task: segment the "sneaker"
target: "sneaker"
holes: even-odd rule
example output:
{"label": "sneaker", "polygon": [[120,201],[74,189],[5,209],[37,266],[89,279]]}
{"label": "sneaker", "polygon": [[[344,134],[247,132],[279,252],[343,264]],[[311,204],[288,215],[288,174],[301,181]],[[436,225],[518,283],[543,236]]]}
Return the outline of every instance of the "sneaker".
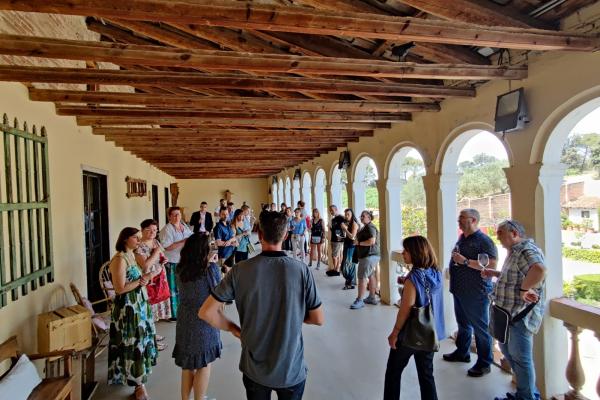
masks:
{"label": "sneaker", "polygon": [[357,298],[352,304],[350,307],[350,309],[360,309],[364,307],[365,306],[365,302],[361,299],[359,299]]}
{"label": "sneaker", "polygon": [[312,263],[311,261],[308,265],[309,268],[312,267]]}
{"label": "sneaker", "polygon": [[491,372],[491,370],[490,366],[480,366],[476,364],[473,367],[468,370],[467,374],[471,377],[481,377]]}
{"label": "sneaker", "polygon": [[364,303],[373,305],[377,305],[381,302],[380,301],[377,297],[373,297],[369,296],[368,297],[364,299]]}
{"label": "sneaker", "polygon": [[320,266],[318,263],[316,266],[316,270],[320,270]]}
{"label": "sneaker", "polygon": [[444,354],[443,356],[443,360],[450,362],[462,362],[469,363],[470,361],[470,356],[468,355],[464,357],[463,356],[459,356],[456,352],[451,352],[453,353]]}

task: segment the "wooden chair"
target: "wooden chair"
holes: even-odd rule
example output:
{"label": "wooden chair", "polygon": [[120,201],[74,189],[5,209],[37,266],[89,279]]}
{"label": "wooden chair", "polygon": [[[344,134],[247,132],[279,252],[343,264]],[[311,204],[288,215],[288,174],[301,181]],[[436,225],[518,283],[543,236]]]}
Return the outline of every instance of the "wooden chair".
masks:
{"label": "wooden chair", "polygon": [[[96,358],[107,346],[103,343],[104,339],[108,336],[110,324],[110,302],[113,300],[109,298],[104,298],[98,301],[90,302],[87,298],[83,297],[74,283],[70,283],[71,290],[76,302],[80,305],[88,309],[92,313],[91,317],[92,323],[92,347]],[[108,312],[96,313],[93,308],[94,305],[102,304],[106,303]]]}
{"label": "wooden chair", "polygon": [[[29,396],[27,400],[71,400],[74,378],[72,374],[72,362],[73,350],[63,350],[46,353],[27,355],[30,360],[37,360],[46,359],[46,377],[34,390]],[[18,345],[17,337],[13,336],[0,345],[0,363],[10,359],[12,367],[21,355]],[[56,376],[49,372],[55,369],[49,367],[48,358],[58,358],[63,365],[63,373]]]}
{"label": "wooden chair", "polygon": [[113,286],[112,281],[110,274],[109,266],[111,261],[106,261],[101,267],[99,271],[99,278],[100,286],[104,293],[105,298],[111,299],[111,302],[115,298],[116,294]]}

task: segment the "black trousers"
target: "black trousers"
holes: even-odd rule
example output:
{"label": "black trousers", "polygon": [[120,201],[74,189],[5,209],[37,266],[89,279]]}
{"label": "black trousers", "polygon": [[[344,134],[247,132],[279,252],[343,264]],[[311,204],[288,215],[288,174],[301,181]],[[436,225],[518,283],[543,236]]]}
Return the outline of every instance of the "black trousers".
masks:
{"label": "black trousers", "polygon": [[235,263],[237,264],[238,262],[243,261],[248,259],[248,252],[242,252],[236,251],[235,254]]}
{"label": "black trousers", "polygon": [[384,393],[384,400],[396,400],[400,399],[401,383],[401,376],[404,369],[412,356],[414,356],[420,388],[421,400],[437,400],[437,395],[433,373],[433,362],[434,352],[428,352],[418,351],[402,346],[398,341],[396,350],[390,349],[385,376]]}
{"label": "black trousers", "polygon": [[245,387],[248,400],[271,400],[271,391],[276,391],[278,400],[301,400],[303,396],[306,380],[294,386],[286,388],[270,388],[259,384],[253,381],[245,375],[243,377],[243,383]]}

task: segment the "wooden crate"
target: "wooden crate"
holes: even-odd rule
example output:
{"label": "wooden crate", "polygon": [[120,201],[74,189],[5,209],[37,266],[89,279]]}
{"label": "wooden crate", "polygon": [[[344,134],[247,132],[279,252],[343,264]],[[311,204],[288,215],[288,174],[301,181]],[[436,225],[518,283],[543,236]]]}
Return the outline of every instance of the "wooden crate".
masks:
{"label": "wooden crate", "polygon": [[74,349],[78,351],[91,347],[92,343],[91,312],[84,307],[79,305],[61,308],[50,312],[38,315],[38,352],[46,352],[67,349]]}

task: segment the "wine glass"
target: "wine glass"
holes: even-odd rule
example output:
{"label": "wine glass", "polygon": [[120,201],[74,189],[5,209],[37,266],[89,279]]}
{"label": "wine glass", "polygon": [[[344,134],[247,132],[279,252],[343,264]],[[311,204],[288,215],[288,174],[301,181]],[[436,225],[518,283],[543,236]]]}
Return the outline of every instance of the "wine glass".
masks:
{"label": "wine glass", "polygon": [[479,255],[478,253],[478,263],[482,268],[483,272],[486,269],[489,264],[489,258],[488,254],[484,253],[480,253]]}
{"label": "wine glass", "polygon": [[[460,249],[458,243],[456,244],[455,245],[453,249],[453,253],[452,254],[456,253],[460,254]],[[456,262],[454,262],[454,265],[456,266],[460,265]]]}

